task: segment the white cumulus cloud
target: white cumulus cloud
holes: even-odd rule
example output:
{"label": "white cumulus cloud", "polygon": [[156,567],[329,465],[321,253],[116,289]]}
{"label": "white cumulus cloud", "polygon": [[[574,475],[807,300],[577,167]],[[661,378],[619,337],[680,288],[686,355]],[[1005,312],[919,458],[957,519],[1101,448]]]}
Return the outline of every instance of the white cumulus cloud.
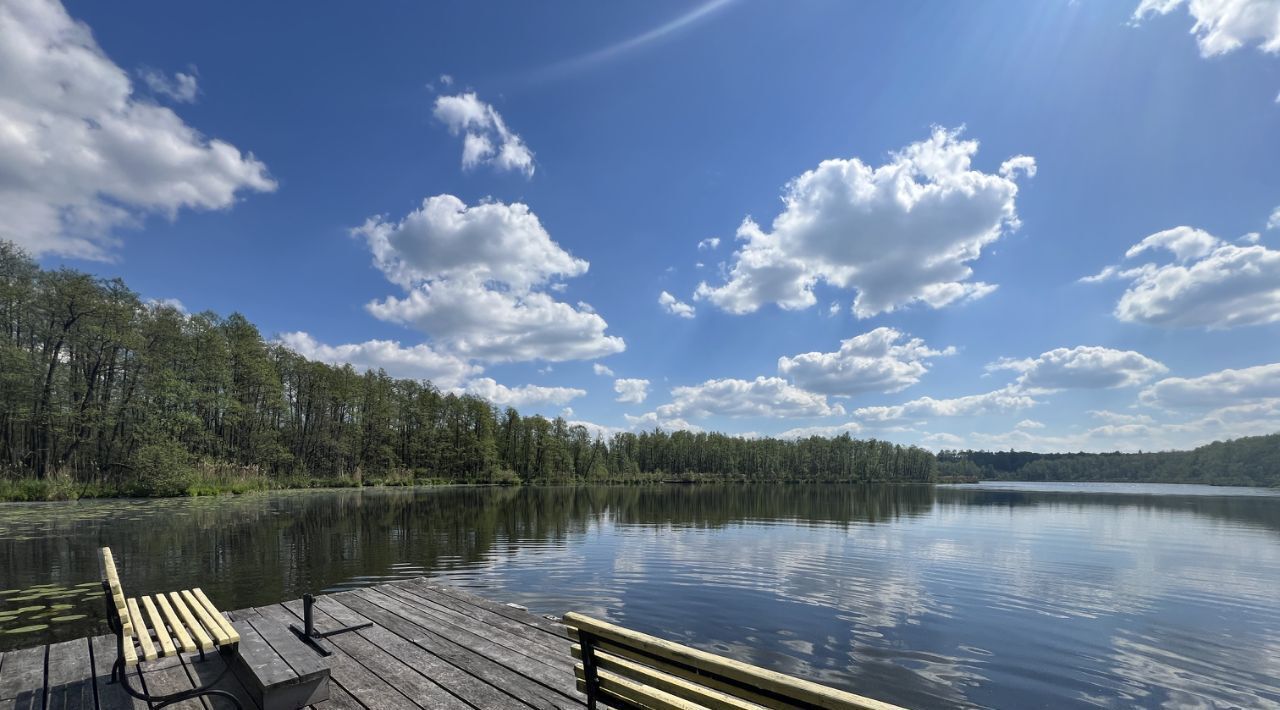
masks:
{"label": "white cumulus cloud", "polygon": [[1209,409],[1254,404],[1267,400],[1280,398],[1280,362],[1238,369],[1225,369],[1194,378],[1173,377],[1160,380],[1141,392],[1140,399],[1144,404],[1167,409]]}
{"label": "white cumulus cloud", "polygon": [[194,72],[190,73],[176,72],[172,77],[156,69],[147,68],[140,71],[139,76],[151,91],[155,94],[165,96],[176,102],[183,103],[193,103],[198,95],[198,81]]}
{"label": "white cumulus cloud", "polygon": [[542,405],[562,405],[587,393],[582,389],[563,387],[546,387],[534,385],[524,385],[516,387],[509,387],[501,384],[488,377],[470,380],[461,391],[480,397],[497,406],[517,408]]}
{"label": "white cumulus cloud", "polygon": [[1190,14],[1195,21],[1191,29],[1197,40],[1202,57],[1211,57],[1231,52],[1245,45],[1256,44],[1261,51],[1273,54],[1280,53],[1280,3],[1275,0],[1188,0],[1142,0],[1133,14],[1134,21],[1140,21],[1152,15],[1165,15],[1186,4]]}
{"label": "white cumulus cloud", "polygon": [[643,403],[647,397],[650,381],[646,379],[630,378],[621,378],[614,381],[614,389],[618,396],[615,401],[627,403]]}
{"label": "white cumulus cloud", "polygon": [[1039,391],[1052,391],[1064,389],[1091,389],[1114,388],[1139,385],[1167,372],[1168,367],[1135,351],[1124,351],[1098,346],[1077,346],[1072,348],[1059,348],[1046,352],[1035,358],[1014,359],[1003,358],[987,366],[988,370],[1010,370],[1021,373],[1016,382],[1025,389]]}
{"label": "white cumulus cloud", "polygon": [[454,356],[433,350],[429,345],[421,344],[406,347],[395,341],[385,340],[371,340],[360,343],[329,345],[321,343],[308,333],[299,331],[280,334],[278,341],[287,348],[311,360],[340,365],[349,364],[358,370],[381,369],[395,377],[429,380],[439,388],[453,388],[466,379],[481,373],[482,369]]}
{"label": "white cumulus cloud", "polygon": [[1114,309],[1115,316],[1123,321],[1170,327],[1198,327],[1220,329],[1280,322],[1280,252],[1259,244],[1232,244],[1190,227],[1179,227],[1151,235],[1127,251],[1126,258],[1153,252],[1168,251],[1174,259],[1163,264],[1151,262],[1132,267],[1108,266],[1099,273],[1081,280],[1090,283],[1112,280],[1126,280],[1130,282]]}
{"label": "white cumulus cloud", "polygon": [[746,380],[729,378],[708,380],[699,385],[674,387],[671,392],[673,401],[656,408],[658,420],[667,420],[716,416],[739,417],[795,418],[820,417],[845,414],[840,404],[829,404],[824,395],[801,389],[778,377],[758,377],[753,380]]}
{"label": "white cumulus cloud", "polygon": [[696,313],[695,308],[690,304],[680,301],[670,293],[664,290],[660,294],[658,302],[662,307],[665,312],[682,318],[691,319],[695,317]]}
{"label": "white cumulus cloud", "polygon": [[377,318],[414,327],[430,337],[435,345],[456,355],[490,361],[565,360],[597,358],[624,350],[623,339],[606,334],[607,322],[586,303],[574,305],[558,301],[543,289],[555,278],[578,276],[587,272],[588,262],[575,258],[555,243],[526,205],[489,202],[469,207],[451,194],[425,199],[422,207],[397,222],[374,216],[353,233],[365,239],[379,268],[407,293],[403,296],[390,296],[367,304],[367,310]]}
{"label": "white cumulus cloud", "polygon": [[699,250],[713,250],[719,247],[721,240],[719,237],[711,237],[699,241],[697,246]]}
{"label": "white cumulus cloud", "polygon": [[613,370],[604,364],[598,363],[594,363],[592,365],[594,374],[601,376],[606,376],[613,377],[615,374]]}
{"label": "white cumulus cloud", "polygon": [[820,282],[858,291],[853,303],[855,315],[864,318],[919,302],[935,308],[989,294],[996,286],[973,280],[970,263],[978,258],[984,248],[1018,225],[1015,207],[1018,174],[1032,175],[1035,163],[1030,156],[1018,156],[1003,164],[1000,174],[984,173],[971,167],[979,142],[961,139],[958,131],[936,128],[930,137],[893,154],[885,165],[873,167],[856,158],[827,160],[789,183],[784,194],[785,208],[767,231],[748,217],[737,230],[737,238],[745,243],[734,253],[725,284],[700,284],[695,296],[734,314],[752,313],[769,302],[790,310],[807,308],[815,304],[814,287]]}
{"label": "white cumulus cloud", "polygon": [[858,420],[874,422],[887,422],[908,419],[924,419],[935,417],[973,416],[1016,411],[1031,407],[1039,402],[1030,395],[1014,385],[990,392],[953,398],[941,399],[926,396],[899,405],[863,407],[855,410],[853,414]]}
{"label": "white cumulus cloud", "polygon": [[103,52],[84,23],[74,20],[60,3],[53,0],[7,0],[0,4],[0,215],[0,238],[14,241],[34,255],[59,254],[88,259],[107,259],[118,242],[113,229],[139,224],[148,213],[173,218],[182,209],[228,209],[244,191],[272,191],[277,188],[264,163],[227,142],[203,136],[171,110],[136,96],[128,74]]}
{"label": "white cumulus cloud", "polygon": [[519,136],[509,129],[499,113],[489,104],[479,99],[473,91],[456,95],[436,97],[434,116],[446,125],[454,135],[464,135],[463,169],[470,169],[483,164],[490,165],[499,170],[520,172],[530,178],[535,170],[533,153]]}
{"label": "white cumulus cloud", "polygon": [[897,392],[917,383],[928,370],[928,360],[956,352],[950,347],[940,350],[930,348],[919,338],[908,338],[897,329],[881,327],[842,341],[839,351],[827,353],[813,352],[778,359],[778,371],[782,376],[790,378],[799,388],[830,395],[854,395],[869,392]]}

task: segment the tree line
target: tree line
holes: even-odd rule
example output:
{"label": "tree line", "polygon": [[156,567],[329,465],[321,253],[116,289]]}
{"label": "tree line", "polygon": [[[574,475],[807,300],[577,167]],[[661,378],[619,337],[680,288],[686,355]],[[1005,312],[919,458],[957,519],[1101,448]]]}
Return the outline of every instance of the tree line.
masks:
{"label": "tree line", "polygon": [[1021,451],[940,451],[937,455],[940,476],[957,478],[1029,481],[1082,481],[1186,483],[1272,487],[1280,486],[1280,433],[1215,442],[1186,451],[1123,453],[1037,453]]}
{"label": "tree line", "polygon": [[431,383],[312,361],[264,337],[243,315],[187,314],[163,304],[145,303],[119,279],[103,279],[72,269],[43,269],[12,243],[0,241],[0,482],[0,498],[127,494],[160,495],[266,487],[430,482],[612,482],[666,480],[930,481],[937,462],[928,450],[848,437],[784,440],[677,431],[619,432],[606,439],[568,421],[499,408],[473,395],[442,391]]}

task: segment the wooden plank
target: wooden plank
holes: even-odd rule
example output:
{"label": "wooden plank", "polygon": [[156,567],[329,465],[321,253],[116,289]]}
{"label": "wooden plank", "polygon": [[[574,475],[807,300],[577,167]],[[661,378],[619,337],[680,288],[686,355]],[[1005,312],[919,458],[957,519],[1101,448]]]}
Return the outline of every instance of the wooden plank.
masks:
{"label": "wooden plank", "polygon": [[[382,594],[375,587],[332,595],[333,599],[366,615],[420,645],[450,644],[487,659],[577,703],[586,700],[578,695],[573,685],[569,668],[558,669],[488,640],[481,628],[479,634],[440,624],[432,617],[424,615],[419,608]],[[536,688],[518,688],[521,696],[536,693],[535,697],[545,697],[545,692]],[[568,658],[563,649],[554,655]],[[507,692],[513,692],[520,686],[513,686]],[[547,698],[559,703],[558,698]]]}
{"label": "wooden plank", "polygon": [[[567,629],[563,625],[519,609],[484,598],[456,588],[431,584],[422,579],[420,582],[422,586],[440,593],[507,617],[542,630],[557,636],[568,637]],[[420,580],[411,580],[417,582]]]}
{"label": "wooden plank", "polygon": [[[420,707],[399,691],[347,653],[345,640],[342,645],[331,643],[326,644],[334,652],[329,658],[331,665],[331,683],[341,687],[367,708],[386,708],[390,710],[413,710]],[[268,607],[259,607],[255,611],[264,617],[285,624],[300,624],[301,605],[299,601],[290,603],[298,606],[298,613],[294,613],[284,605],[275,605]],[[317,612],[317,622],[324,623],[331,618],[321,612]]]}
{"label": "wooden plank", "polygon": [[[381,596],[385,595],[412,609],[425,619],[433,619],[432,630],[438,628],[444,634],[456,640],[478,637],[480,644],[496,643],[549,667],[552,671],[564,674],[572,671],[572,662],[567,652],[570,642],[565,640],[530,628],[530,632],[542,638],[536,641],[521,635],[436,605],[404,590],[386,585],[380,585],[362,591]],[[497,617],[517,626],[521,625],[504,617]]]}
{"label": "wooden plank", "polygon": [[225,617],[219,609],[211,602],[201,589],[197,587],[190,591],[195,598],[204,608],[209,616],[222,630],[228,640],[219,644],[230,643],[238,642],[237,631]]}
{"label": "wooden plank", "polygon": [[[415,702],[426,707],[466,708],[466,704],[423,672],[407,663],[397,653],[392,653],[380,643],[371,640],[367,630],[333,636],[330,640],[333,644],[340,647],[389,684],[402,692]],[[330,627],[364,623],[369,620],[321,597],[316,606],[317,610],[323,610],[332,621]]]}
{"label": "wooden plank", "polygon": [[[140,672],[143,687],[149,695],[167,695],[189,690],[195,687],[187,674],[179,656],[170,656],[151,661],[140,662],[137,667]],[[194,698],[166,706],[166,708],[180,708],[184,710],[207,710],[199,699]],[[135,682],[134,687],[139,687]]]}
{"label": "wooden plank", "polygon": [[[411,642],[438,657],[495,687],[538,707],[547,707],[567,709],[581,707],[581,701],[541,684],[512,667],[529,659],[492,644],[482,648],[471,648],[460,645],[419,625],[414,624]],[[356,597],[352,591],[319,598],[317,604],[342,624],[352,623],[365,618],[362,614],[367,614],[380,622],[394,623],[389,612]],[[348,603],[359,610],[359,615],[346,607]],[[412,610],[399,609],[401,614],[412,614]]]}
{"label": "wooden plank", "polygon": [[[146,708],[145,704],[127,694],[119,682],[109,683],[113,666],[117,659],[117,641],[114,636],[104,635],[91,638],[90,643],[97,696],[98,710],[142,710]],[[125,670],[133,674],[131,682],[135,688],[141,687],[138,678],[136,668]]]}
{"label": "wooden plank", "polygon": [[[597,668],[684,699],[713,710],[759,710],[762,706],[725,692],[706,687],[698,683],[660,672],[648,667],[623,658],[596,651],[595,657]],[[576,678],[580,681],[585,681],[585,673],[582,663],[577,663],[574,670]]]}
{"label": "wooden plank", "polygon": [[[599,674],[599,688],[602,695],[611,700],[620,701],[629,705],[656,710],[705,710],[701,705],[644,685],[606,671],[600,670]],[[579,688],[585,688],[585,682],[579,681]]]}
{"label": "wooden plank", "polygon": [[33,693],[38,706],[42,707],[44,695],[47,646],[42,646],[6,652],[3,665],[0,669],[0,699],[10,699],[31,698]]}
{"label": "wooden plank", "polygon": [[[594,644],[597,651],[603,650],[609,655],[626,659],[647,666],[664,673],[710,688],[722,691],[766,708],[785,710],[792,707],[793,703],[746,689],[739,685],[682,665],[660,661],[640,652],[603,641]],[[582,660],[580,646],[575,644],[572,649],[574,659]]]}
{"label": "wooden plank", "polygon": [[329,664],[312,648],[306,644],[284,624],[268,619],[256,613],[248,620],[258,633],[302,680],[329,673]]}
{"label": "wooden plank", "polygon": [[182,590],[181,594],[188,607],[192,611],[208,633],[215,639],[218,645],[225,645],[231,643],[231,636],[219,621],[215,620],[190,590]]}
{"label": "wooden plank", "polygon": [[[218,682],[213,685],[214,689],[230,692],[240,701],[243,710],[257,710],[257,706],[247,689],[233,673],[223,671],[229,658],[220,653],[206,653],[203,661],[198,653],[184,654],[179,655],[189,678],[195,686],[203,686],[217,677]],[[215,710],[228,707],[229,703],[225,698],[205,697],[203,703]]]}
{"label": "wooden plank", "polygon": [[142,659],[150,661],[159,657],[152,641],[150,633],[140,613],[136,598],[131,597],[127,601],[129,617],[132,621],[135,632],[143,653]]}
{"label": "wooden plank", "polygon": [[379,592],[400,597],[425,613],[434,615],[465,628],[483,627],[487,634],[498,633],[491,638],[539,659],[556,659],[550,663],[567,671],[571,670],[572,664],[565,653],[567,640],[564,636],[554,635],[488,610],[465,603],[426,588],[391,584],[374,587]]}
{"label": "wooden plank", "polygon": [[835,710],[855,708],[862,710],[902,710],[896,706],[832,688],[658,638],[576,613],[565,615],[565,621],[574,635],[578,628],[616,646],[634,649],[653,657],[675,662],[706,673],[719,676],[800,702]]}
{"label": "wooden plank", "polygon": [[450,692],[470,704],[485,707],[496,707],[527,708],[531,706],[520,701],[520,696],[513,695],[494,686],[418,646],[405,635],[406,631],[411,634],[419,630],[409,623],[390,620],[390,624],[376,625],[360,633],[372,642],[389,651]]}
{"label": "wooden plank", "polygon": [[238,662],[260,682],[264,689],[275,685],[290,684],[297,682],[299,675],[263,638],[251,622],[246,620],[237,622],[237,630],[241,639],[238,651]]}
{"label": "wooden plank", "polygon": [[94,680],[88,639],[82,638],[76,640],[52,644],[48,648],[46,685],[47,695],[45,707],[54,710],[89,708],[94,707]]}
{"label": "wooden plank", "polygon": [[174,634],[177,638],[179,648],[184,652],[193,652],[199,649],[185,627],[183,621],[175,611],[163,593],[156,595],[155,600],[158,604]]}
{"label": "wooden plank", "polygon": [[167,630],[165,621],[158,611],[151,597],[144,594],[140,599],[143,607],[150,622],[150,626],[154,631],[160,646],[160,652],[164,655],[172,655],[177,651]]}
{"label": "wooden plank", "polygon": [[214,649],[213,641],[200,624],[177,592],[169,592],[170,601],[196,642],[199,649],[207,651]]}
{"label": "wooden plank", "polygon": [[365,706],[340,685],[336,683],[330,683],[330,699],[308,706],[312,710],[365,710]]}

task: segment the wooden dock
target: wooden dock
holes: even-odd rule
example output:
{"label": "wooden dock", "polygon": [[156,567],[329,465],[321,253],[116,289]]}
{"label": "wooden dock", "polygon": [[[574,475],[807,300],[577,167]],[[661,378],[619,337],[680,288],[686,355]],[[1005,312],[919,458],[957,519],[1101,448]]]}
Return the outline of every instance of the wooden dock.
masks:
{"label": "wooden dock", "polygon": [[[321,596],[316,599],[316,626],[322,629],[371,621],[372,627],[333,637],[325,642],[332,649],[330,699],[312,707],[318,710],[356,709],[481,708],[534,708],[567,710],[585,707],[585,697],[576,691],[568,631],[559,623],[455,589],[439,587],[417,579]],[[101,636],[0,653],[0,709],[95,708],[102,710],[146,707],[108,680],[116,650],[114,637]],[[212,677],[222,670],[220,657],[215,652],[202,662],[195,653],[140,663],[143,682],[150,693],[170,693],[193,687],[198,679]],[[236,622],[258,616],[283,624],[301,624],[302,602],[294,601],[229,613]],[[238,696],[247,710],[256,706],[232,673],[226,675],[220,685]],[[226,704],[200,698],[169,707],[218,710]]]}

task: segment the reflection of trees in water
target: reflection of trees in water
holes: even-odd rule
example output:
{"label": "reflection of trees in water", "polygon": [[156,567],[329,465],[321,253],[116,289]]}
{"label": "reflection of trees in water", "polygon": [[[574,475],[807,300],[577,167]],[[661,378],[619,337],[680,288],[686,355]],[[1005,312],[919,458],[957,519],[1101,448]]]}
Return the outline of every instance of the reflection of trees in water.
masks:
{"label": "reflection of trees in water", "polygon": [[1008,508],[1027,508],[1040,506],[1059,508],[1064,507],[1079,511],[1089,508],[1124,508],[1149,513],[1188,513],[1197,516],[1251,526],[1274,532],[1280,532],[1280,497],[1259,495],[1253,496],[1212,496],[1159,494],[1059,492],[967,489],[961,488],[938,487],[936,496],[939,507],[957,508],[978,506]]}
{"label": "reflection of trees in water", "polygon": [[383,575],[397,563],[412,562],[425,571],[474,564],[503,549],[527,543],[558,544],[601,518],[628,525],[683,525],[718,527],[746,520],[775,519],[837,523],[876,522],[928,512],[934,499],[931,487],[917,486],[728,485],[722,486],[393,489],[285,493],[232,498],[13,506],[0,514],[0,575],[9,587],[51,582],[69,584],[94,580],[98,575],[96,548],[106,543],[115,549],[126,588],[139,594],[186,585],[201,585],[228,607],[267,603],[332,586],[362,575]]}

